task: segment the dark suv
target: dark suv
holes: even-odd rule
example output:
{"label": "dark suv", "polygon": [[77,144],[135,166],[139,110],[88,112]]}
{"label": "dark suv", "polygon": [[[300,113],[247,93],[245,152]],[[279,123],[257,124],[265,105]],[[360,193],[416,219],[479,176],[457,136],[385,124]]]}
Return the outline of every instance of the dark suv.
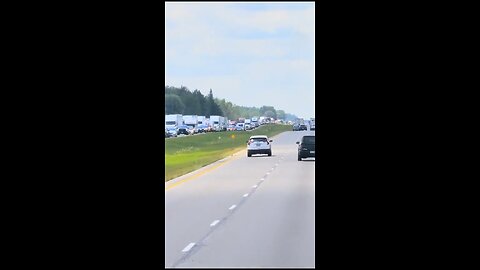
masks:
{"label": "dark suv", "polygon": [[292,130],[294,131],[298,131],[307,130],[307,129],[306,125],[302,124],[294,124]]}
{"label": "dark suv", "polygon": [[182,134],[187,135],[191,134],[188,132],[188,129],[189,127],[185,125],[182,125],[178,127],[177,135],[181,135]]}
{"label": "dark suv", "polygon": [[296,144],[299,144],[298,149],[298,161],[301,161],[303,157],[304,158],[311,157],[315,157],[315,136],[313,135],[306,135],[301,138],[301,140],[296,142]]}

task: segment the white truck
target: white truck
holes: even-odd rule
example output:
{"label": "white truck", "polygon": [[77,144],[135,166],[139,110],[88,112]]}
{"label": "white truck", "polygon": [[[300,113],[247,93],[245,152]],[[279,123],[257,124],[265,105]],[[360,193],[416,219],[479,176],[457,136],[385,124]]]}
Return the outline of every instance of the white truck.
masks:
{"label": "white truck", "polygon": [[204,132],[209,132],[208,123],[208,119],[204,116],[197,116],[198,130],[199,134],[201,132],[206,133]]}
{"label": "white truck", "polygon": [[197,129],[196,129],[198,124],[198,120],[197,115],[184,115],[183,118],[184,124],[188,126],[193,128],[193,131],[192,129],[191,134],[197,133]]}
{"label": "white truck", "polygon": [[204,123],[207,127],[207,130],[205,131],[209,132],[213,131],[211,126],[210,123],[210,118],[205,118]]}
{"label": "white truck", "polygon": [[206,117],[204,116],[197,116],[198,125],[205,125],[206,123]]}
{"label": "white truck", "polygon": [[226,131],[227,131],[227,129],[229,125],[229,119],[226,117],[224,117],[223,126],[223,130]]}
{"label": "white truck", "polygon": [[165,115],[165,128],[172,127],[178,128],[181,125],[183,125],[183,118],[181,114],[168,114],[170,115]]}
{"label": "white truck", "polygon": [[258,127],[259,125],[258,121],[258,117],[253,117],[252,116],[251,121],[253,127]]}
{"label": "white truck", "polygon": [[227,124],[226,120],[227,122],[227,118],[223,116],[220,116],[219,123],[220,127],[220,131],[226,131]]}
{"label": "white truck", "polygon": [[224,117],[222,116],[215,115],[211,115],[210,118],[210,125],[214,131],[221,131],[223,130],[224,122]]}
{"label": "white truck", "polygon": [[247,118],[244,120],[244,122],[245,130],[249,130],[253,128],[251,123],[251,119]]}
{"label": "white truck", "polygon": [[259,116],[259,121],[261,125],[265,124],[266,122],[267,117],[261,116],[260,118]]}

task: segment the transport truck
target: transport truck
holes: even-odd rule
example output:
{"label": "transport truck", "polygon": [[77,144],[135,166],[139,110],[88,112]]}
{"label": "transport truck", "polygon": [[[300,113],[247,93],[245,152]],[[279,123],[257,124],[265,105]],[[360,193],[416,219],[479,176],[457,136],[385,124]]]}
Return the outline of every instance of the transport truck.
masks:
{"label": "transport truck", "polygon": [[260,118],[259,116],[259,121],[261,125],[266,124],[267,120],[267,117],[263,116],[261,116]]}
{"label": "transport truck", "polygon": [[223,124],[224,118],[222,116],[216,115],[211,115],[209,119],[210,119],[210,125],[212,129],[212,130],[217,131],[222,131],[223,129]]}
{"label": "transport truck", "polygon": [[254,127],[258,127],[259,125],[258,121],[258,117],[252,117],[251,120],[252,124]]}
{"label": "transport truck", "polygon": [[197,129],[198,121],[197,115],[184,115],[183,118],[184,124],[188,126],[193,127],[193,133],[197,133]]}
{"label": "transport truck", "polygon": [[246,130],[252,129],[253,128],[251,123],[251,119],[248,118],[244,120],[244,125]]}
{"label": "transport truck", "polygon": [[200,125],[206,125],[206,117],[204,116],[197,116],[197,122],[198,120],[197,124]]}
{"label": "transport truck", "polygon": [[223,116],[220,116],[219,121],[220,131],[226,131],[227,124],[226,120],[227,122],[227,118]]}
{"label": "transport truck", "polygon": [[165,115],[165,128],[173,127],[177,128],[182,125],[183,125],[183,119],[182,114],[168,114],[170,115]]}
{"label": "transport truck", "polygon": [[205,118],[204,123],[207,127],[206,130],[208,132],[214,131],[213,130],[210,124],[210,118]]}

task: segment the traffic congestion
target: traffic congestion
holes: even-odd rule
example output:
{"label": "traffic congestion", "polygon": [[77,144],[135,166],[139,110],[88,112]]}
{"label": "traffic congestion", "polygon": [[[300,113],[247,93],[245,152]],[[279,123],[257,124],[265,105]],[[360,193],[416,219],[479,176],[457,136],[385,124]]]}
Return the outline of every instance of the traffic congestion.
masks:
{"label": "traffic congestion", "polygon": [[259,117],[245,118],[239,118],[234,120],[230,120],[225,117],[217,115],[212,115],[209,117],[194,115],[170,114],[165,116],[165,138],[193,135],[212,132],[235,131],[246,131],[253,130],[262,125],[269,124],[288,124],[293,125],[293,121],[286,121],[263,116]]}

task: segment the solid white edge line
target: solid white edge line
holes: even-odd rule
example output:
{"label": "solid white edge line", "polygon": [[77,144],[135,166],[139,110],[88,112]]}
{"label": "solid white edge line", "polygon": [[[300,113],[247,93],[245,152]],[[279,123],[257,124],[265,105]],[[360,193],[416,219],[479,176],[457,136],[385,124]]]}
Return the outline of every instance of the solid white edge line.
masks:
{"label": "solid white edge line", "polygon": [[219,220],[217,220],[213,221],[210,225],[212,227],[218,224],[219,222]]}
{"label": "solid white edge line", "polygon": [[257,188],[258,186],[259,185],[256,185],[252,186],[252,188]]}
{"label": "solid white edge line", "polygon": [[232,205],[229,209],[229,210],[233,210],[236,206],[237,205]]}
{"label": "solid white edge line", "polygon": [[247,194],[244,194],[243,197],[248,197],[249,196],[248,192]]}
{"label": "solid white edge line", "polygon": [[196,244],[192,242],[193,243],[191,243],[185,247],[182,251],[183,252],[187,252]]}

